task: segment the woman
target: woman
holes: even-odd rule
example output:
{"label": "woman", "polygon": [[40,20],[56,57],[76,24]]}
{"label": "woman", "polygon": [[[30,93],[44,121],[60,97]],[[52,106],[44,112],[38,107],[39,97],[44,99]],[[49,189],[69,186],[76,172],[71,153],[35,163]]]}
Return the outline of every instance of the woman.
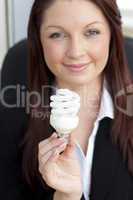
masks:
{"label": "woman", "polygon": [[[30,110],[28,126],[23,143],[23,171],[27,184],[24,189],[20,183],[21,199],[27,199],[32,196],[33,199],[60,200],[91,200],[89,199],[98,200],[133,200],[133,145],[132,118],[128,115],[119,110],[126,104],[126,96],[128,95],[127,86],[132,83],[128,69],[124,53],[120,14],[115,0],[92,1],[78,0],[61,0],[35,0],[31,12],[28,31],[29,57],[28,80],[29,92],[36,91],[44,98],[45,106],[38,104],[36,96],[32,95],[30,99]],[[71,134],[70,140],[68,144],[62,139],[58,138],[56,132],[49,124],[49,115],[42,120],[33,116],[33,113],[44,113],[49,112],[49,99],[53,92],[52,87],[61,88],[67,88],[76,92],[81,96],[81,105],[79,113],[79,125]],[[115,101],[118,93],[122,88],[126,94]],[[42,95],[42,86],[46,86],[45,93]],[[28,189],[28,184],[31,186],[32,190]]]}

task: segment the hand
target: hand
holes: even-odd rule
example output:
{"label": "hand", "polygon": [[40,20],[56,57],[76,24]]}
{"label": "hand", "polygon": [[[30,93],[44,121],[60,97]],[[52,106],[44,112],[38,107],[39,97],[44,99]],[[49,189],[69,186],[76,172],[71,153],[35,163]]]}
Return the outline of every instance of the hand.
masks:
{"label": "hand", "polygon": [[39,143],[39,152],[38,156],[39,160],[39,170],[44,180],[47,184],[48,185],[61,193],[68,195],[76,195],[82,196],[82,188],[80,170],[80,165],[76,156],[75,151],[75,142],[71,134],[70,139],[68,145],[63,138],[57,138],[57,134],[55,132],[52,136],[47,139],[46,139]]}
{"label": "hand", "polygon": [[81,199],[81,195],[76,195],[78,196],[73,195],[72,197],[72,195],[68,195],[61,193],[57,191],[54,193],[53,200],[80,200]]}

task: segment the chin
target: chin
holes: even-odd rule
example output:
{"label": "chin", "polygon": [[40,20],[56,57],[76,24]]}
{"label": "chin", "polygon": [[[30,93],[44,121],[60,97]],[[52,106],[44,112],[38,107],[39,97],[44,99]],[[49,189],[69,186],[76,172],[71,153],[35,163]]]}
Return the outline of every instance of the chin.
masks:
{"label": "chin", "polygon": [[69,79],[66,81],[70,84],[78,86],[79,84],[79,86],[89,84],[89,83],[91,80],[83,78],[72,78],[74,79]]}

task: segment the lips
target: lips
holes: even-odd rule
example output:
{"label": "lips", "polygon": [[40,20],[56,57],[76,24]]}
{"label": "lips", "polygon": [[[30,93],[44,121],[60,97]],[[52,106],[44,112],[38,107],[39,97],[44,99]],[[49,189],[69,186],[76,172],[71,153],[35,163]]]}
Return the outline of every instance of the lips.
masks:
{"label": "lips", "polygon": [[89,63],[84,63],[86,64],[63,64],[67,67],[78,68],[80,68],[88,64]]}
{"label": "lips", "polygon": [[64,64],[65,68],[66,67],[72,72],[81,72],[82,71],[87,67],[88,63],[84,64],[70,64],[72,65]]}

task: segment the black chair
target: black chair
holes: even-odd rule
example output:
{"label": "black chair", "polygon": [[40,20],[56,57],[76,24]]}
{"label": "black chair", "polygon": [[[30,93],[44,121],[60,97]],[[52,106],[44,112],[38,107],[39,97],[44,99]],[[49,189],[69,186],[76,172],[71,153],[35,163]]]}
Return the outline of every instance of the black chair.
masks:
{"label": "black chair", "polygon": [[[9,49],[6,55],[2,66],[1,73],[1,89],[7,88],[5,87],[8,86],[14,86],[16,87],[17,85],[23,87],[27,88],[27,68],[28,58],[27,53],[28,55],[27,46],[27,41],[26,39],[17,43],[12,47]],[[11,104],[15,104],[16,102],[16,90],[10,89],[4,93],[4,99],[6,103]],[[1,102],[0,106],[4,107],[3,106],[3,104]]]}
{"label": "black chair", "polygon": [[132,74],[133,76],[133,38],[130,38],[126,37],[125,40],[125,49],[128,62],[129,67]]}
{"label": "black chair", "polygon": [[2,68],[1,73],[1,80],[2,88],[8,85],[16,85],[18,84],[25,85],[26,87],[27,83],[27,53],[28,55],[27,48],[27,41],[26,39],[19,42],[9,49],[8,52],[5,57]]}
{"label": "black chair", "polygon": [[[21,41],[13,46],[14,47],[10,48],[5,58],[3,63],[1,75],[2,75],[2,87],[4,87],[8,85],[14,85],[18,84],[22,85],[27,86],[27,43],[26,39],[22,41]],[[133,38],[130,38],[126,37],[125,40],[125,49],[127,57],[130,70],[133,75]]]}

